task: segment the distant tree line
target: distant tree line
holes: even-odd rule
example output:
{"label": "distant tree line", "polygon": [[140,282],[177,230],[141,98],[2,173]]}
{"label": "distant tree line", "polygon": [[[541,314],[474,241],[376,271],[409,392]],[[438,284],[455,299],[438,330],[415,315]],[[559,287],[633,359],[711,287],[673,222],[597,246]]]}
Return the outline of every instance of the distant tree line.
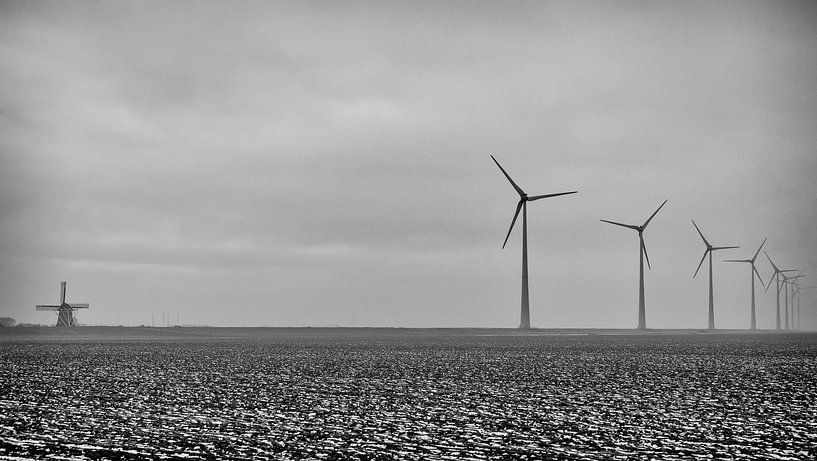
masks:
{"label": "distant tree line", "polygon": [[0,317],[0,327],[8,327],[6,328],[14,327],[16,323],[15,319],[14,319],[10,317]]}

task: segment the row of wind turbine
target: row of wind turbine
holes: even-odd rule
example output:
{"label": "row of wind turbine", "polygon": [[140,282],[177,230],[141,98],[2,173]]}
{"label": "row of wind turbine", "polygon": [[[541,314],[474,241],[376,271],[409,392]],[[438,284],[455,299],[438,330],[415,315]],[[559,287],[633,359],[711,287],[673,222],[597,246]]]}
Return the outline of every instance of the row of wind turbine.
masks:
{"label": "row of wind turbine", "polygon": [[[571,191],[532,196],[528,196],[516,183],[492,154],[491,158],[518,194],[519,200],[508,231],[502,246],[504,250],[521,210],[522,214],[522,275],[520,329],[530,329],[529,287],[527,244],[527,202],[564,195],[573,194],[578,191]],[[638,232],[639,242],[639,296],[637,329],[646,329],[646,315],[644,281],[644,260],[650,270],[650,262],[643,234],[649,224],[669,200],[665,201],[650,215],[642,225],[629,224],[603,219],[602,222],[630,229]],[[707,239],[693,219],[692,223],[706,248],[692,278],[696,278],[705,260],[709,255],[708,296],[708,329],[715,329],[714,295],[713,290],[713,253],[716,251],[739,248],[739,246],[714,246]],[[765,238],[751,259],[732,259],[723,261],[733,263],[750,263],[751,293],[750,318],[751,330],[757,330],[756,311],[755,278],[764,284],[755,264],[757,258],[767,239]],[[805,275],[788,276],[784,273],[795,270],[781,270],[773,263],[770,257],[766,255],[775,271],[773,277],[777,282],[777,329],[780,329],[780,303],[781,275],[784,288],[789,284],[797,291],[796,279]],[[786,288],[785,326],[789,329],[788,289]],[[771,285],[771,278],[766,289]]]}

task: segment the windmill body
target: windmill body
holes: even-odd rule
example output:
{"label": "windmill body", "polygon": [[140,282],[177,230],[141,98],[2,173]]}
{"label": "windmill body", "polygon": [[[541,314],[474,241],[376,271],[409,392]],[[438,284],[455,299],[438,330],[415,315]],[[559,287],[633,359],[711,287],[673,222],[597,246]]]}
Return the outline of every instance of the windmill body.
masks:
{"label": "windmill body", "polygon": [[75,325],[75,317],[73,313],[74,309],[85,309],[89,308],[89,304],[85,303],[67,303],[65,299],[67,283],[62,280],[61,285],[60,305],[38,305],[34,308],[38,311],[48,311],[57,312],[57,327],[63,326],[70,327]]}
{"label": "windmill body", "polygon": [[541,199],[576,193],[577,191],[564,192],[534,196],[528,196],[513,180],[496,159],[492,156],[491,157],[503,174],[519,195],[519,200],[509,229],[502,247],[504,249],[516,221],[521,210],[522,213],[522,275],[520,323],[519,328],[526,329],[530,328],[529,290],[528,279],[527,233],[527,203]]}
{"label": "windmill body", "polygon": [[709,298],[708,321],[708,329],[715,329],[714,305],[713,286],[713,277],[712,254],[715,251],[728,249],[739,248],[738,246],[724,246],[720,247],[714,246],[709,243],[693,220],[692,222],[706,246],[706,249],[693,277],[694,279],[708,254],[709,258]]}
{"label": "windmill body", "polygon": [[759,273],[756,268],[755,263],[757,257],[762,248],[765,245],[766,239],[765,237],[762,243],[752,258],[743,260],[725,260],[725,262],[740,263],[749,263],[750,265],[751,302],[750,307],[750,330],[756,330],[756,314],[755,291],[755,276],[761,283],[762,286],[764,283]]}
{"label": "windmill body", "polygon": [[646,257],[648,268],[651,268],[648,255],[644,241],[643,233],[649,223],[662,207],[667,203],[666,199],[645,222],[640,226],[626,224],[602,219],[600,221],[638,231],[639,243],[639,297],[638,320],[637,329],[646,329],[644,275],[644,261]]}

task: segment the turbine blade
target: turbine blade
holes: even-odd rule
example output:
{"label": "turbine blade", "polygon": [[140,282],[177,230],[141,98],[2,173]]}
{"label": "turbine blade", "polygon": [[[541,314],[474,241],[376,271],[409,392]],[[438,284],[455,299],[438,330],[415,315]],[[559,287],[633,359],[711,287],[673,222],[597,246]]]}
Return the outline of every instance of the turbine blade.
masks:
{"label": "turbine blade", "polygon": [[770,278],[769,282],[766,285],[765,290],[764,288],[764,293],[766,293],[771,285],[772,281],[774,281],[776,276],[777,276],[778,272],[775,272]]}
{"label": "turbine blade", "polygon": [[71,303],[70,306],[71,308],[76,309],[85,308],[89,308],[89,304],[87,303]]}
{"label": "turbine blade", "polygon": [[637,226],[620,223],[602,219],[599,221],[605,222],[611,224],[620,226],[635,230],[639,230]]}
{"label": "turbine blade", "polygon": [[495,158],[492,154],[491,157],[500,169],[504,175],[509,181],[514,188],[518,193],[521,196],[525,195],[524,191],[517,185],[504,169]]}
{"label": "turbine blade", "polygon": [[60,307],[61,306],[49,305],[36,305],[34,310],[41,311],[58,311]]}
{"label": "turbine blade", "polygon": [[524,202],[521,199],[518,203],[514,216],[505,240],[502,245],[503,250],[508,240],[510,234],[513,228],[518,216],[522,206]]}
{"label": "turbine blade", "polygon": [[780,272],[779,268],[774,264],[767,252],[764,251],[764,253],[772,266],[775,272],[776,273]]}
{"label": "turbine blade", "polygon": [[752,269],[754,273],[757,277],[761,284],[762,285],[764,285],[764,282],[762,278],[756,268],[754,264],[752,262]]}
{"label": "turbine blade", "polygon": [[648,267],[651,271],[651,267],[649,258],[645,243],[642,236],[640,239],[640,244],[644,252],[648,266]]}
{"label": "turbine blade", "polygon": [[752,263],[752,260],[721,260],[724,262],[733,262],[748,263]]}
{"label": "turbine blade", "polygon": [[652,215],[648,218],[644,224],[643,223],[642,229],[645,229],[649,223],[653,218],[667,202],[669,200],[667,199],[660,205]]}
{"label": "turbine blade", "polygon": [[693,276],[694,279],[696,276],[703,262],[710,250],[708,248],[704,253],[702,258]]}
{"label": "turbine blade", "polygon": [[541,195],[536,196],[528,197],[528,201],[533,201],[545,198],[549,198],[559,196],[578,193],[576,192],[578,191],[572,191],[568,192],[563,192],[551,194]]}
{"label": "turbine blade", "polygon": [[711,246],[707,240],[705,238],[695,222],[693,221],[695,220],[691,220],[696,229],[707,247],[708,248],[712,247]]}
{"label": "turbine blade", "polygon": [[712,247],[711,249],[712,251],[728,249],[732,249],[741,248],[738,246],[726,246],[722,247]]}
{"label": "turbine blade", "polygon": [[762,243],[754,255],[752,259],[752,261],[753,263],[756,259],[759,253],[765,244],[767,240],[765,237]]}
{"label": "turbine blade", "polygon": [[66,291],[66,284],[68,284],[64,281],[62,281],[61,284],[61,297],[60,302],[61,304],[65,303]]}

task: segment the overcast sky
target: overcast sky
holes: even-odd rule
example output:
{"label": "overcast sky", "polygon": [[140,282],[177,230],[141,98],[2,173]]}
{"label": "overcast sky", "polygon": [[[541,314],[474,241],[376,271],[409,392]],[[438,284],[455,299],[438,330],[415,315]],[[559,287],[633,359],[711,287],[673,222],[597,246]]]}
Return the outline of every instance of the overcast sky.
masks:
{"label": "overcast sky", "polygon": [[[59,301],[59,281],[68,280],[68,301],[92,303],[78,318],[85,324],[159,324],[164,312],[183,323],[228,326],[517,326],[519,322],[521,225],[500,250],[519,197],[490,159],[492,153],[530,195],[576,190],[580,193],[528,205],[531,324],[540,327],[635,327],[637,319],[638,233],[599,222],[601,218],[640,225],[665,198],[670,200],[644,233],[653,270],[646,273],[647,327],[706,327],[707,269],[691,278],[705,248],[689,220],[693,218],[714,245],[741,245],[740,249],[715,253],[716,326],[740,329],[749,325],[749,266],[719,262],[724,258],[749,258],[766,236],[766,249],[778,265],[809,272],[802,285],[817,285],[817,6],[814,2],[271,2],[3,2],[0,10],[0,314],[23,322],[54,323],[54,314],[34,311],[34,304]],[[758,298],[758,327],[774,326],[774,289]],[[804,325],[817,329],[817,289],[802,299]],[[758,258],[763,278],[772,274],[767,260]]]}

